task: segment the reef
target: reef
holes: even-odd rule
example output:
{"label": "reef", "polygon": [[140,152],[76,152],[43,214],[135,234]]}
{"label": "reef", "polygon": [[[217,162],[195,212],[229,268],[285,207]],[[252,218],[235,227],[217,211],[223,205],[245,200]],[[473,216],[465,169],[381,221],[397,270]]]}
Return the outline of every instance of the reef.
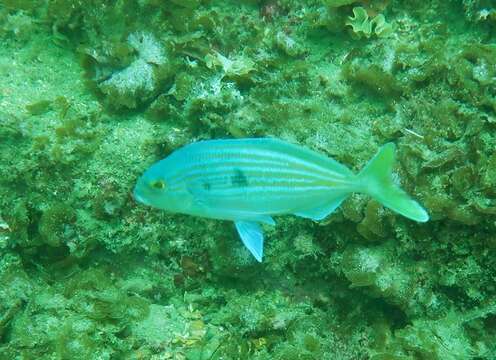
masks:
{"label": "reef", "polygon": [[[117,0],[112,2],[64,0],[5,0],[0,6],[0,309],[0,358],[75,359],[372,359],[496,359],[496,148],[496,7],[492,1],[282,0]],[[319,151],[358,171],[383,143],[395,142],[398,150],[397,181],[426,207],[432,220],[422,225],[400,217],[364,195],[351,195],[335,213],[319,223],[291,216],[276,217],[277,227],[267,227],[265,262],[258,264],[243,247],[231,223],[167,213],[137,204],[131,195],[136,179],[151,164],[183,145],[200,139],[273,136]]]}

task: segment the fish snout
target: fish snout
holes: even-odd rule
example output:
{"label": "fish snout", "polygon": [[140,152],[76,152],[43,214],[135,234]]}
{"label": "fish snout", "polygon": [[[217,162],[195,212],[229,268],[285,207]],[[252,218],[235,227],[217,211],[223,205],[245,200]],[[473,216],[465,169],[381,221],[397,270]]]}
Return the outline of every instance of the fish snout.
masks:
{"label": "fish snout", "polygon": [[133,192],[133,196],[136,201],[146,205],[149,205],[149,203],[146,199],[140,192],[138,188],[139,187],[135,187],[134,191]]}

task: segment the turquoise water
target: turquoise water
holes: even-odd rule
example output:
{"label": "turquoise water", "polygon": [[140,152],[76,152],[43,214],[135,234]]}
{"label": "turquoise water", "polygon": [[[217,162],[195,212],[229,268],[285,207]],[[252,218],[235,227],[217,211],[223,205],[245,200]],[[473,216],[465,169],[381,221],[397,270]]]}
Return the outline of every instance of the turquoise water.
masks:
{"label": "turquoise water", "polygon": [[[496,359],[496,5],[491,1],[336,1],[121,0],[117,1],[34,0],[0,0],[0,359],[355,359]],[[201,139],[276,137],[332,157],[354,171],[361,169],[383,143],[395,142],[397,149],[396,181],[426,208],[431,220],[423,225],[397,215],[367,196],[354,194],[327,218],[319,222],[287,215],[276,217],[277,227],[265,226],[264,262],[258,263],[243,246],[232,223],[164,212],[138,204],[131,195],[137,179],[150,165],[184,145]]]}

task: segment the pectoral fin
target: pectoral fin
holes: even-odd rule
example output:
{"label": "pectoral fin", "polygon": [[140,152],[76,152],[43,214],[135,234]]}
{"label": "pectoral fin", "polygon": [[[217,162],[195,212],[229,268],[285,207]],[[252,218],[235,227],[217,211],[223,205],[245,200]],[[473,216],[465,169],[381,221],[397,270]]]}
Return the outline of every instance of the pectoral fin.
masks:
{"label": "pectoral fin", "polygon": [[253,221],[235,221],[236,228],[240,236],[242,241],[245,246],[251,253],[255,257],[258,262],[262,262],[263,250],[263,242],[264,238],[263,231],[259,224]]}
{"label": "pectoral fin", "polygon": [[345,194],[339,196],[335,198],[323,205],[318,206],[314,208],[307,209],[300,211],[294,213],[294,215],[301,216],[299,217],[309,218],[316,221],[323,219],[333,212],[336,208],[340,206],[342,202],[349,194]]}

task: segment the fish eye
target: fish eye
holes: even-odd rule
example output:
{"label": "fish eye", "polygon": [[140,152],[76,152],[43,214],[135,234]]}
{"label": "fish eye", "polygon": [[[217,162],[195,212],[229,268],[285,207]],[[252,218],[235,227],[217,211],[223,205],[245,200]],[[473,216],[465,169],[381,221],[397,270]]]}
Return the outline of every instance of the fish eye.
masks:
{"label": "fish eye", "polygon": [[164,180],[159,179],[150,182],[150,186],[155,189],[160,190],[164,189],[166,186],[166,184]]}

